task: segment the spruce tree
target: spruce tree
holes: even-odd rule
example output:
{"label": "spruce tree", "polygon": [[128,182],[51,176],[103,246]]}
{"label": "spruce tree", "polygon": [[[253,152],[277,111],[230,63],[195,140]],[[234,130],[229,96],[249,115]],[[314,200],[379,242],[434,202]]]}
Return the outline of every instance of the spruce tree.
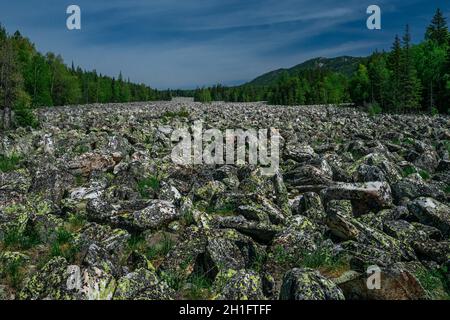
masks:
{"label": "spruce tree", "polygon": [[439,46],[447,45],[449,40],[449,32],[446,20],[441,10],[438,8],[430,24],[427,29],[425,37],[427,41],[428,40],[435,41]]}
{"label": "spruce tree", "polygon": [[401,78],[402,70],[401,66],[402,62],[402,50],[400,37],[396,34],[392,49],[388,59],[388,65],[390,70],[392,74],[391,79],[391,83],[388,94],[388,103],[390,107],[389,109],[393,111],[398,111],[400,107],[401,93]]}
{"label": "spruce tree", "polygon": [[422,90],[420,81],[417,76],[417,72],[414,64],[411,47],[411,36],[410,32],[409,25],[407,25],[403,39],[403,46],[401,64],[401,72],[400,83],[402,92],[401,93],[401,100],[400,105],[403,111],[408,110],[418,110],[420,107],[421,94],[421,90]]}

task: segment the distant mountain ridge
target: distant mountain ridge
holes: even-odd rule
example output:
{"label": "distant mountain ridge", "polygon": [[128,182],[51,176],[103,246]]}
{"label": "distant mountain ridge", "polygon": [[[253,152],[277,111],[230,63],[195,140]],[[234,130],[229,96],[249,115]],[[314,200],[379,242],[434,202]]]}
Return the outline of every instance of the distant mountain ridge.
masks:
{"label": "distant mountain ridge", "polygon": [[246,84],[251,85],[262,86],[275,84],[280,76],[285,72],[292,76],[298,74],[298,72],[305,70],[322,69],[341,73],[347,76],[351,76],[357,69],[359,65],[364,62],[367,58],[362,57],[340,56],[341,57],[329,58],[320,57],[308,60],[291,68],[287,69],[283,68],[266,73],[256,78],[248,83]]}

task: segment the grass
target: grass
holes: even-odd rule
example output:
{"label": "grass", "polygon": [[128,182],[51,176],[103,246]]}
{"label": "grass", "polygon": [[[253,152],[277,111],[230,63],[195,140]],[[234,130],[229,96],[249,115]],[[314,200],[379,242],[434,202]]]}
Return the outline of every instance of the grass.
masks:
{"label": "grass", "polygon": [[3,271],[4,277],[7,283],[9,283],[12,288],[16,290],[18,290],[24,278],[24,271],[23,273],[24,266],[24,262],[21,260],[16,260],[7,264],[6,265]]}
{"label": "grass", "polygon": [[379,104],[375,103],[370,106],[369,105],[368,112],[371,117],[382,113],[382,109]]}
{"label": "grass", "polygon": [[173,248],[175,244],[172,239],[165,234],[164,235],[162,241],[154,245],[148,247],[146,251],[146,257],[150,260],[155,260],[159,258],[165,257]]}
{"label": "grass", "polygon": [[77,214],[71,214],[68,219],[68,231],[75,232],[77,232],[81,230],[87,223],[87,221],[85,217],[81,215]]}
{"label": "grass", "polygon": [[183,276],[179,274],[176,272],[166,272],[162,273],[161,278],[167,283],[169,287],[176,291],[178,291],[183,288],[184,284],[185,286],[186,281]]}
{"label": "grass", "polygon": [[74,237],[70,232],[63,228],[59,228],[56,232],[56,238],[50,245],[50,257],[55,257],[60,256],[66,258],[67,261],[72,262],[76,260],[76,257],[79,252],[78,247],[74,243]]}
{"label": "grass", "polygon": [[81,187],[79,186],[83,186],[85,182],[85,177],[84,179],[83,175],[78,173],[74,175],[75,181],[76,186]]}
{"label": "grass", "polygon": [[355,161],[359,160],[364,157],[364,155],[361,151],[357,150],[351,150],[351,152],[350,152]]}
{"label": "grass", "polygon": [[441,299],[450,300],[450,294],[447,292],[445,287],[446,279],[447,267],[442,268],[429,270],[421,270],[415,274],[417,278],[425,290],[431,295],[432,295],[433,299]]}
{"label": "grass", "polygon": [[17,169],[21,159],[21,157],[15,154],[13,154],[10,156],[0,155],[0,171],[3,172],[9,172]]}
{"label": "grass", "polygon": [[446,194],[450,194],[450,185],[447,185],[444,189],[444,191]]}
{"label": "grass", "polygon": [[417,172],[417,170],[415,168],[411,166],[408,166],[404,168],[403,169],[402,173],[403,177],[408,177],[408,176],[413,174]]}
{"label": "grass", "polygon": [[4,236],[3,244],[6,248],[18,250],[27,250],[41,243],[41,240],[37,231],[31,226],[27,226],[22,232],[19,227],[14,227],[7,231]]}
{"label": "grass", "polygon": [[195,224],[195,220],[193,214],[193,210],[187,210],[183,215],[181,219],[182,222],[184,226],[189,226]]}
{"label": "grass", "polygon": [[424,170],[420,170],[419,173],[422,178],[422,179],[427,180],[429,180],[431,177],[430,173],[428,171]]}
{"label": "grass", "polygon": [[158,178],[154,176],[152,176],[138,181],[137,185],[137,189],[143,199],[151,197],[150,196],[150,192],[148,191],[152,190],[156,193],[160,188],[160,182]]}
{"label": "grass", "polygon": [[175,244],[174,242],[168,235],[164,234],[160,242],[153,245],[149,245],[145,239],[142,234],[133,234],[128,241],[128,250],[131,252],[135,251],[145,255],[150,261],[154,261],[162,258],[166,256],[173,248]]}
{"label": "grass", "polygon": [[302,253],[295,255],[290,254],[281,246],[276,246],[274,253],[274,258],[276,263],[283,265],[293,265],[297,267],[309,268],[321,271],[324,274],[331,276],[337,276],[349,268],[347,260],[343,257],[333,255],[329,249],[325,248],[320,248],[311,253]]}
{"label": "grass", "polygon": [[191,300],[200,300],[207,299],[212,295],[211,290],[213,283],[210,279],[203,274],[195,272],[186,280],[189,285],[188,290],[184,294],[184,298]]}

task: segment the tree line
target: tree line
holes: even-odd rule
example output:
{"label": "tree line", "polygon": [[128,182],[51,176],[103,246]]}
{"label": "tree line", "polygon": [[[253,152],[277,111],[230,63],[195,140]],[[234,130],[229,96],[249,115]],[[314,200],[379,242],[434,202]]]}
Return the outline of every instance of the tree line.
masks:
{"label": "tree line", "polygon": [[359,106],[366,106],[374,112],[413,112],[448,113],[450,102],[450,36],[446,20],[441,10],[438,9],[426,31],[424,40],[417,45],[412,44],[409,26],[406,26],[403,36],[396,36],[390,52],[375,52],[349,77],[337,72],[332,72],[319,68],[300,71],[296,74],[290,75],[286,72],[280,76],[276,84],[269,86],[259,86],[245,85],[237,87],[224,87],[219,85],[207,88],[199,88],[193,92],[188,92],[198,101],[205,102],[219,100],[234,102],[266,101],[271,104],[284,105],[321,104],[353,103]]}
{"label": "tree line", "polygon": [[[70,68],[65,64],[61,56],[53,53],[41,54],[29,40],[21,35],[18,31],[11,35],[0,25],[0,104],[1,110],[0,115],[2,119],[0,126],[7,129],[14,125],[37,125],[30,109],[45,106],[53,106],[96,103],[132,102],[137,101],[166,100],[171,99],[171,91],[158,91],[143,84],[132,83],[129,79],[124,79],[121,72],[117,78],[103,75],[93,71],[86,71],[74,66],[73,62]],[[13,120],[11,114],[15,115]]]}

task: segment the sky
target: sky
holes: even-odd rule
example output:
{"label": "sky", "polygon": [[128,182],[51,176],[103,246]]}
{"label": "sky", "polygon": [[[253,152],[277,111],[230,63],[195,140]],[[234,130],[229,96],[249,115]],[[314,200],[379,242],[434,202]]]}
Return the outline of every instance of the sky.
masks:
{"label": "sky", "polygon": [[[439,6],[450,19],[450,0],[444,0],[219,0],[39,0],[0,0],[0,21],[11,34],[17,29],[32,41],[41,52],[54,52],[62,55],[66,63],[70,65],[72,61],[84,69],[91,70],[96,69],[99,73],[116,76],[121,72],[133,82],[141,82],[159,89],[193,88],[220,83],[226,85],[237,85],[251,80],[262,74],[275,69],[291,67],[311,58],[320,57],[332,57],[344,55],[365,56],[376,50],[390,49],[395,34],[402,34],[406,24],[410,24],[414,42],[422,41],[426,27]],[[367,6],[377,4],[381,8],[382,30],[370,30],[366,28]],[[66,26],[66,8],[74,3],[81,8],[81,30],[68,30]]]}

